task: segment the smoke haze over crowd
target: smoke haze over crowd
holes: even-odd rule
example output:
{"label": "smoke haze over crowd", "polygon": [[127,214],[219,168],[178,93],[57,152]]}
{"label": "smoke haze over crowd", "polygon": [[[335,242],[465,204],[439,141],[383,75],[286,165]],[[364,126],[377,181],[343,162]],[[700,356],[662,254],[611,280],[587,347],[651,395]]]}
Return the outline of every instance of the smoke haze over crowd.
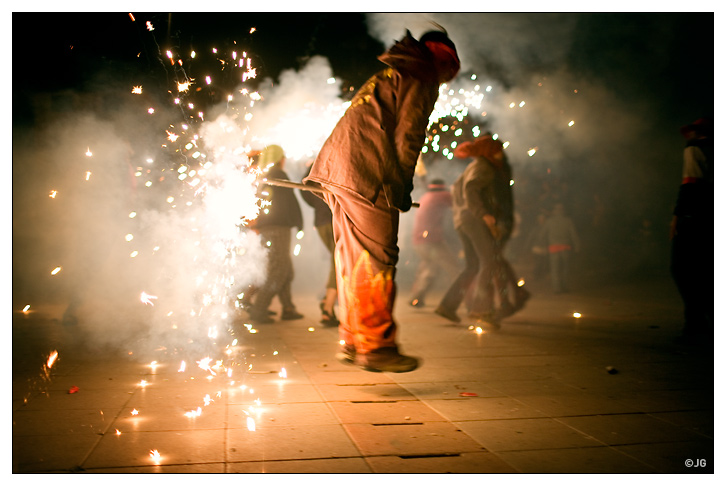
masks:
{"label": "smoke haze over crowd", "polygon": [[[573,214],[586,223],[594,194],[605,207],[607,224],[596,249],[633,250],[626,264],[639,267],[632,241],[645,220],[650,221],[660,254],[667,250],[667,223],[680,180],[682,140],[677,128],[698,117],[713,116],[713,14],[659,14],[473,13],[379,14],[344,16],[351,32],[369,31],[364,41],[340,37],[342,53],[333,54],[335,39],[319,30],[297,32],[292,17],[267,14],[257,27],[260,37],[237,30],[194,29],[195,25],[181,14],[168,17],[175,36],[165,35],[161,20],[154,31],[134,32],[146,40],[123,55],[94,63],[93,55],[73,66],[99,66],[64,86],[24,86],[24,76],[38,75],[38,70],[23,71],[27,51],[14,37],[13,86],[19,92],[13,115],[13,311],[28,303],[58,305],[60,321],[70,304],[77,304],[77,324],[95,346],[148,353],[161,346],[200,352],[208,335],[223,331],[237,294],[264,277],[265,252],[256,233],[237,229],[256,209],[245,153],[275,142],[286,150],[289,160],[284,170],[297,181],[341,115],[352,92],[379,67],[374,58],[409,30],[417,37],[437,23],[446,28],[462,59],[462,72],[452,84],[452,92],[490,86],[480,109],[468,111],[470,119],[508,142],[507,154],[517,173],[545,175],[568,182]],[[198,63],[183,67],[194,80],[200,106],[187,110],[169,103],[169,90],[178,69],[170,66],[163,53],[174,45],[186,57],[186,41],[191,38],[198,44],[224,38],[225,53],[260,47],[272,29],[296,55],[288,65],[249,49],[259,73],[250,83],[232,77],[228,65],[207,70],[223,82],[205,87],[201,59],[214,57],[200,49]],[[306,225],[302,258],[296,259],[296,290],[324,289],[326,256],[312,226],[312,213],[300,199]],[[438,158],[427,168],[451,184],[463,168],[462,162]],[[175,148],[167,132],[176,134],[199,135],[195,149]],[[181,165],[185,171],[205,171],[197,187],[179,180]],[[228,15],[255,24],[253,14],[206,14],[218,18]],[[517,198],[539,188],[514,183]],[[407,234],[401,233],[402,260],[406,259]],[[142,291],[156,297],[145,304],[138,299]],[[351,58],[359,57],[363,68],[350,69]],[[130,94],[134,85],[144,85],[143,95]],[[597,264],[611,255],[594,254]],[[239,47],[228,41],[238,35]],[[205,116],[189,116],[202,109]]]}

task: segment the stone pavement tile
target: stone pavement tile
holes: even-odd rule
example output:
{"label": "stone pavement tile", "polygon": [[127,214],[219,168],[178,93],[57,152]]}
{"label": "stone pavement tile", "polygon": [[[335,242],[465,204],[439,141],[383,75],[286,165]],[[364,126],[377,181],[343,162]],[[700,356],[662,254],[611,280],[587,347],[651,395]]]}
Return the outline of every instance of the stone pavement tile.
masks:
{"label": "stone pavement tile", "polygon": [[537,373],[529,369],[520,368],[514,369],[509,368],[495,369],[467,368],[442,368],[428,367],[425,357],[421,366],[413,372],[396,374],[395,381],[399,383],[428,382],[478,381],[482,382],[486,382],[491,379],[506,380],[533,380],[538,378]]}
{"label": "stone pavement tile", "polygon": [[350,402],[330,402],[329,404],[343,424],[400,424],[442,422],[446,420],[421,401],[405,400],[378,400],[380,401]]}
{"label": "stone pavement tile", "polygon": [[228,410],[228,427],[233,428],[247,428],[246,417],[250,415],[254,418],[258,429],[268,426],[301,426],[332,425],[339,424],[339,422],[327,404],[321,402],[317,403],[267,403],[261,402],[260,406],[255,406],[251,412],[249,407],[244,405],[229,405]]}
{"label": "stone pavement tile", "polygon": [[493,474],[514,473],[518,472],[494,454],[487,452],[466,452],[464,453],[454,453],[450,455],[430,456],[380,456],[366,457],[366,460],[374,473],[383,474],[442,474],[447,473],[470,474]]}
{"label": "stone pavement tile", "polygon": [[521,473],[528,474],[638,474],[642,473],[651,474],[658,472],[656,469],[609,447],[592,447],[590,448],[560,449],[525,451],[497,452],[497,456]]}
{"label": "stone pavement tile", "polygon": [[462,382],[405,383],[401,385],[416,396],[415,397],[422,400],[433,399],[448,399],[460,397],[462,393],[474,393],[480,397],[502,397],[504,394],[488,386],[476,381],[468,382]]}
{"label": "stone pavement tile", "polygon": [[564,417],[555,419],[606,444],[612,445],[651,443],[696,440],[703,439],[701,435],[683,428],[668,423],[646,414],[620,414],[616,415],[604,415],[577,417]]}
{"label": "stone pavement tile", "polygon": [[13,412],[13,436],[37,436],[83,434],[97,434],[105,432],[113,420],[113,414],[108,416],[97,409],[90,410],[21,410]]}
{"label": "stone pavement tile", "polygon": [[218,383],[205,380],[195,380],[182,385],[150,385],[136,390],[126,405],[129,408],[145,409],[161,407],[165,408],[176,407],[186,410],[204,405],[206,396],[215,403],[226,403],[225,386]]}
{"label": "stone pavement tile", "polygon": [[226,472],[231,473],[243,473],[252,474],[257,473],[280,474],[353,474],[372,473],[371,469],[363,458],[342,458],[338,459],[319,459],[297,460],[273,461],[247,462],[228,463]]}
{"label": "stone pavement tile", "polygon": [[474,420],[511,419],[520,418],[536,418],[546,416],[542,412],[516,399],[505,397],[468,397],[466,398],[422,400],[429,406],[450,421],[454,422]]}
{"label": "stone pavement tile", "polygon": [[[195,431],[211,429],[223,429],[225,425],[226,413],[224,405],[211,403],[206,407],[200,397],[197,402],[187,406],[159,407],[151,407],[125,408],[111,425],[109,432],[113,432],[117,429],[123,434],[129,432],[176,431]],[[201,408],[201,414],[197,416],[191,412],[198,412]],[[132,410],[137,410],[139,414],[133,415]]]}
{"label": "stone pavement tile", "polygon": [[346,401],[367,401],[390,400],[416,400],[416,397],[403,387],[396,384],[382,383],[377,384],[355,385],[343,385],[333,384],[317,385],[317,389],[327,402]]}
{"label": "stone pavement tile", "polygon": [[698,410],[703,411],[712,409],[714,402],[713,390],[638,390],[626,393],[614,394],[620,402],[631,404],[637,411],[646,412],[660,412],[679,411]]}
{"label": "stone pavement tile", "polygon": [[705,473],[714,474],[714,441],[691,441],[687,442],[674,442],[651,444],[638,444],[613,447],[613,448],[653,467],[660,473],[675,474],[690,474]]}
{"label": "stone pavement tile", "polygon": [[70,389],[54,391],[49,390],[45,393],[31,396],[25,401],[13,402],[13,409],[20,411],[43,410],[69,410],[90,409],[110,411],[119,410],[132,398],[132,392],[120,389],[107,389],[103,390],[86,388],[81,382],[77,393],[69,393]]}
{"label": "stone pavement tile", "polygon": [[118,435],[111,433],[105,435],[91,453],[82,465],[86,469],[118,467],[145,466],[158,464],[151,456],[151,451],[158,451],[160,456],[159,465],[179,465],[209,463],[218,463],[224,461],[224,429],[204,430],[137,432],[129,432]]}
{"label": "stone pavement tile", "polygon": [[95,434],[70,434],[66,435],[38,436],[12,436],[12,473],[30,473],[64,471],[69,471],[79,467],[89,452],[99,441],[101,437]]}
{"label": "stone pavement tile", "polygon": [[669,423],[692,431],[712,439],[714,438],[714,418],[713,407],[707,410],[691,411],[683,411],[656,413],[649,413],[650,416]]}
{"label": "stone pavement tile", "polygon": [[292,403],[315,402],[322,402],[323,398],[313,385],[305,384],[292,384],[282,379],[278,384],[272,384],[256,385],[252,387],[241,388],[236,386],[226,388],[227,400],[230,405],[251,404],[259,399],[263,403],[267,404],[274,403]]}
{"label": "stone pavement tile", "polygon": [[85,469],[79,472],[90,474],[125,474],[154,473],[177,474],[220,474],[225,472],[225,464],[221,462],[219,463],[208,463],[184,465],[156,465],[129,467],[117,467]]}
{"label": "stone pavement tile", "polygon": [[581,394],[583,390],[553,378],[539,378],[535,380],[510,381],[496,379],[498,380],[487,381],[487,386],[501,394],[515,398],[522,396],[533,395],[545,395],[556,394],[560,395],[575,394]]}
{"label": "stone pavement tile", "polygon": [[549,418],[530,419],[488,420],[461,422],[455,422],[455,425],[490,451],[495,452],[585,447],[602,446],[602,443],[561,423]]}
{"label": "stone pavement tile", "polygon": [[381,373],[367,372],[352,366],[347,366],[345,370],[335,371],[335,370],[315,372],[308,370],[310,381],[316,385],[332,385],[336,384],[351,385],[388,384],[393,384],[395,380],[387,373]]}
{"label": "stone pavement tile", "polygon": [[526,395],[518,396],[517,400],[551,417],[557,417],[583,415],[631,413],[640,412],[637,406],[603,395],[580,392],[576,393],[540,395]]}
{"label": "stone pavement tile", "polygon": [[270,461],[304,459],[316,459],[360,457],[360,453],[351,440],[341,425],[317,425],[313,426],[275,427],[266,427],[254,430],[229,428],[226,433],[227,462]]}
{"label": "stone pavement tile", "polygon": [[346,430],[358,448],[364,456],[385,455],[399,456],[404,455],[422,455],[471,452],[479,452],[485,450],[482,446],[452,424],[447,422],[430,422],[430,423],[402,425],[343,424]]}

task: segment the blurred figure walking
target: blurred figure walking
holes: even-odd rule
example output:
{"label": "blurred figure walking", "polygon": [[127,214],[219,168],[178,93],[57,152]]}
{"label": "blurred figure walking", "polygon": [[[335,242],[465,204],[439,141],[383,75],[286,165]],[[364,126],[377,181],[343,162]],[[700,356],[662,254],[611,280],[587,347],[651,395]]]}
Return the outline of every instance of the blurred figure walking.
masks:
{"label": "blurred figure walking", "polygon": [[690,342],[701,342],[712,343],[714,319],[714,214],[713,157],[713,121],[703,118],[681,128],[681,133],[686,139],[686,146],[683,153],[683,178],[680,186],[671,224],[670,235],[672,241],[671,272],[684,304],[684,317],[683,340]]}
{"label": "blurred figure walking", "polygon": [[337,290],[335,260],[335,243],[332,222],[332,212],[325,201],[310,191],[300,191],[303,199],[314,211],[314,225],[321,240],[329,252],[330,256],[330,263],[325,290],[325,295],[320,305],[322,315],[320,323],[329,327],[338,326],[339,322],[335,313],[335,305],[337,301]]}
{"label": "blurred figure walking", "polygon": [[453,281],[458,273],[456,266],[457,258],[446,241],[445,229],[450,217],[452,202],[451,194],[442,179],[434,179],[427,187],[428,191],[419,199],[419,207],[415,212],[412,238],[413,248],[419,260],[415,278],[412,288],[412,298],[409,302],[412,307],[423,307],[425,303],[425,296],[438,276],[443,272],[447,275],[449,281]]}
{"label": "blurred figure walking", "polygon": [[[252,305],[248,309],[251,320],[257,323],[268,323],[273,322],[268,309],[273,298],[277,295],[282,307],[281,320],[301,319],[303,315],[298,313],[292,299],[291,286],[294,276],[291,248],[292,228],[296,228],[299,232],[303,227],[302,213],[293,189],[261,184],[260,193],[270,204],[263,209],[257,219],[251,222],[249,226],[260,233],[263,243],[268,249],[267,275],[264,283],[254,292]],[[285,153],[279,145],[270,145],[265,148],[260,156],[259,165],[269,178],[288,180],[288,175],[284,171]]]}
{"label": "blurred figure walking", "polygon": [[542,237],[548,248],[552,289],[556,293],[569,292],[568,284],[570,264],[570,256],[572,251],[579,252],[580,241],[572,219],[565,214],[565,209],[563,203],[556,203],[549,218],[545,222],[542,229]]}

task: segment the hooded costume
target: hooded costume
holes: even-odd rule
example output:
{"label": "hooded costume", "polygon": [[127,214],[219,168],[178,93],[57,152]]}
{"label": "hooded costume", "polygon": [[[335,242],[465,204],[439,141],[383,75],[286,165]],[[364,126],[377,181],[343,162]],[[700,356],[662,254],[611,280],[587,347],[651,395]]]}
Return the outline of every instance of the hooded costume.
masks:
{"label": "hooded costume", "polygon": [[365,369],[375,360],[375,354],[397,356],[396,327],[392,317],[395,288],[393,281],[399,250],[397,244],[399,212],[410,209],[415,165],[426,136],[426,129],[438,95],[439,81],[434,56],[425,43],[415,40],[408,31],[404,38],[379,57],[387,67],[369,79],[354,96],[350,106],[322,147],[308,175],[302,182],[321,186],[328,191],[324,196],[333,214],[333,226],[336,243],[336,269],[341,323],[339,327],[344,361],[354,362]]}

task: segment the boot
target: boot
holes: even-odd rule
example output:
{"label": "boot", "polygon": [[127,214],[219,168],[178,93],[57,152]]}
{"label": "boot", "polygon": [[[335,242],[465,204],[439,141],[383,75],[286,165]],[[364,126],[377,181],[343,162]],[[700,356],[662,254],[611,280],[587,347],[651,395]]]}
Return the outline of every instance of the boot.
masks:
{"label": "boot", "polygon": [[398,352],[396,348],[384,348],[368,353],[355,355],[354,364],[366,371],[375,372],[392,372],[397,373],[414,371],[419,365],[419,360],[413,357],[402,355]]}

